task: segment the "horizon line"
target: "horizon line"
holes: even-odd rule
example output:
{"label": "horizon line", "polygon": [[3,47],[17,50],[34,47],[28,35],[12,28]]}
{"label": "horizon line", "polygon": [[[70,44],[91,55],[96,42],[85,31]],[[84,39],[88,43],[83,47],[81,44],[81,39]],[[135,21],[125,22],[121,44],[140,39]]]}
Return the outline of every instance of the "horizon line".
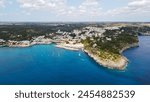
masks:
{"label": "horizon line", "polygon": [[150,21],[0,21],[0,23],[150,23]]}

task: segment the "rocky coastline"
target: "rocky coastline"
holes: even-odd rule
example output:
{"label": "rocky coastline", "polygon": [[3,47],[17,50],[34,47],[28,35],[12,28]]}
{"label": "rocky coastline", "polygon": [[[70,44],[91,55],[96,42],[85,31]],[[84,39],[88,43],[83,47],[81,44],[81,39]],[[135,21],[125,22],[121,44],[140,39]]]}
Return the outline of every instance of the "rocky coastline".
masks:
{"label": "rocky coastline", "polygon": [[[29,41],[19,41],[21,42],[15,41],[9,41],[9,43],[6,43],[8,44],[4,46],[13,47],[29,47],[34,45],[47,44],[56,43],[56,47],[65,49],[70,50],[79,51],[77,50],[82,50],[86,53],[94,60],[99,64],[105,67],[112,69],[124,70],[128,64],[128,60],[122,53],[126,50],[130,48],[137,47],[139,46],[138,43],[136,43],[130,44],[126,46],[121,50],[120,49],[120,54],[121,56],[118,61],[113,61],[109,59],[105,60],[103,60],[99,57],[98,56],[93,54],[89,51],[84,49],[84,45],[81,43],[71,44],[67,44],[63,42],[60,42],[56,41],[58,42],[48,39],[44,40],[36,41],[31,42]],[[5,45],[1,46],[0,47],[5,47],[3,46]]]}
{"label": "rocky coastline", "polygon": [[114,69],[123,70],[125,69],[128,63],[128,60],[124,57],[123,56],[116,62],[117,61],[108,60],[110,59],[104,60],[103,60],[99,57],[98,56],[93,54],[90,52],[86,50],[83,51],[86,53],[94,60],[99,64],[110,69]]}
{"label": "rocky coastline", "polygon": [[139,46],[138,43],[133,43],[135,44],[131,44],[125,47],[121,50],[120,51],[121,56],[118,61],[114,61],[107,59],[108,60],[103,60],[99,57],[98,56],[93,54],[89,51],[88,50],[84,50],[85,54],[86,53],[94,60],[99,64],[110,69],[125,70],[127,66],[129,61],[122,53],[126,50],[130,48],[137,47]]}
{"label": "rocky coastline", "polygon": [[138,47],[139,47],[139,44],[137,43],[132,43],[134,44],[130,44],[126,46],[121,50],[120,49],[120,54],[121,54],[125,51],[131,48]]}
{"label": "rocky coastline", "polygon": [[[139,46],[138,43],[136,43],[128,45],[121,50],[120,51],[121,56],[118,61],[113,61],[109,59],[105,60],[103,60],[99,57],[98,56],[93,54],[89,51],[84,49],[84,45],[82,43],[72,44],[58,43],[57,44],[54,40],[54,43],[56,43],[56,47],[65,49],[70,50],[76,51],[81,50],[82,50],[95,61],[99,64],[110,69],[125,70],[125,68],[126,68],[128,64],[128,60],[122,53],[126,50],[130,48],[137,47]],[[34,42],[30,43],[29,41],[22,41],[21,43],[17,43],[13,45],[14,44],[6,45],[9,47],[29,47],[35,45],[45,44],[49,44],[53,43],[53,41],[49,41],[51,40],[44,42],[45,41],[41,42]],[[3,47],[2,45],[1,47]]]}
{"label": "rocky coastline", "polygon": [[32,39],[34,40],[28,41],[30,40],[16,41],[12,40],[4,41],[3,39],[3,43],[1,40],[0,47],[6,47],[4,46],[9,47],[23,47],[21,48],[26,47],[28,47],[36,45],[45,44],[51,44],[52,42],[52,40],[50,39],[45,39],[44,36],[41,36],[37,38]]}
{"label": "rocky coastline", "polygon": [[127,66],[129,61],[128,60],[122,53],[126,50],[134,47],[138,47],[139,46],[138,43],[136,43],[130,44],[125,47],[121,50],[120,51],[120,56],[121,56],[118,61],[113,61],[109,59],[105,60],[103,60],[99,57],[98,56],[93,54],[89,51],[84,49],[84,45],[80,43],[76,44],[71,44],[59,43],[55,46],[57,47],[69,50],[72,50],[77,51],[81,49],[89,56],[95,61],[99,64],[110,69],[125,70]]}

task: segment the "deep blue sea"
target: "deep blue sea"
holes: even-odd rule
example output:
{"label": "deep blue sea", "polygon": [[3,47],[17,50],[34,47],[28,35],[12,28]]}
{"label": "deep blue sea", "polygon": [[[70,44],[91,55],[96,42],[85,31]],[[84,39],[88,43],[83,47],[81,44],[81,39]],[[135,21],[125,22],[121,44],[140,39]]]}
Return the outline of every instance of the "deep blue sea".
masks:
{"label": "deep blue sea", "polygon": [[59,48],[56,48],[54,44],[48,45],[38,45],[26,48],[7,48],[9,47],[0,48],[0,85],[35,85],[142,85],[140,84],[145,85],[149,84],[150,86],[150,37],[148,36],[141,36],[139,37],[140,41],[140,47],[130,49],[124,52],[124,54],[130,61],[130,62],[126,70],[124,71],[111,70],[99,65],[83,52],[81,51],[72,51]]}

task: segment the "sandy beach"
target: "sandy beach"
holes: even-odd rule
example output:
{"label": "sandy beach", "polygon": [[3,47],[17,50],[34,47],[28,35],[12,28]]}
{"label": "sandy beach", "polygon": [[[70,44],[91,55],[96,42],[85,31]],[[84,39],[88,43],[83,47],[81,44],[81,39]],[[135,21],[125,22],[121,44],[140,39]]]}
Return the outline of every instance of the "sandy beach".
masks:
{"label": "sandy beach", "polygon": [[[70,44],[62,43],[58,43],[57,42],[56,47],[65,49],[70,50],[72,50],[77,51],[82,49],[86,53],[94,60],[99,64],[104,66],[105,67],[109,67],[107,68],[113,69],[124,70],[126,67],[128,63],[128,59],[122,54],[123,52],[124,51],[130,48],[139,46],[138,43],[133,43],[135,44],[128,45],[121,50],[120,51],[121,56],[119,60],[118,61],[114,61],[107,59],[108,60],[103,60],[99,57],[96,55],[95,55],[84,49],[84,45],[82,43]],[[23,41],[19,42],[15,41],[10,41],[8,45],[10,47],[27,47],[40,44],[50,44],[52,43],[51,40],[43,40],[41,41],[35,41],[31,42],[27,41]]]}
{"label": "sandy beach", "polygon": [[84,45],[80,43],[75,44],[71,44],[59,43],[61,44],[57,44],[56,47],[61,48],[63,48],[69,50],[73,50],[77,51],[84,48]]}
{"label": "sandy beach", "polygon": [[99,57],[96,55],[95,55],[84,49],[84,45],[80,43],[76,44],[70,44],[60,43],[56,45],[56,47],[63,48],[68,50],[72,50],[79,51],[77,50],[83,49],[85,53],[86,53],[94,60],[99,64],[105,67],[112,69],[124,70],[127,66],[128,64],[128,60],[125,56],[124,57],[122,53],[124,53],[122,52],[130,48],[139,46],[138,43],[136,43],[129,45],[125,47],[121,50],[120,51],[121,56],[118,61],[114,61],[107,59],[108,60],[103,60]]}

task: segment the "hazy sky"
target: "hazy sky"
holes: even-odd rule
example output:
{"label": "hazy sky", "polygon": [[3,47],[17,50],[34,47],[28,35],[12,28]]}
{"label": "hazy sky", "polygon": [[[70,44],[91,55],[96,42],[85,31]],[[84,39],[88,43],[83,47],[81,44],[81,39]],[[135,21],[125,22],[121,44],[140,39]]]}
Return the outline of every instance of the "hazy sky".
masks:
{"label": "hazy sky", "polygon": [[54,21],[52,22],[59,21],[146,21],[150,22],[150,0],[0,0],[0,21],[26,21],[49,22]]}

